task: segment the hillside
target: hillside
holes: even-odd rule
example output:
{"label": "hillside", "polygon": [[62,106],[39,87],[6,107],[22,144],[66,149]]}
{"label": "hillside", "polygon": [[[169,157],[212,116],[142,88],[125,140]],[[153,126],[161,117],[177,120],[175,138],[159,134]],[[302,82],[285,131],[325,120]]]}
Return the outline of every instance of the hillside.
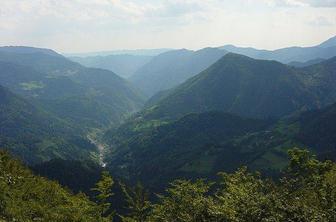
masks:
{"label": "hillside", "polygon": [[221,50],[214,48],[205,48],[197,51],[193,51],[184,49],[170,51],[159,55],[155,57],[149,62],[138,70],[135,73],[130,79],[131,82],[145,93],[145,95],[149,97],[160,91],[174,87],[202,71],[215,62],[220,58],[227,53],[225,50]]}
{"label": "hillside", "polygon": [[142,106],[143,102],[142,97],[138,91],[126,81],[110,71],[106,70],[91,68],[86,68],[63,57],[57,54],[57,56],[36,52],[32,54],[26,53],[0,52],[0,83],[34,103],[38,103],[46,109],[51,112],[74,123],[78,123],[88,127],[98,127],[116,124],[126,115],[136,111]]}
{"label": "hillside", "polygon": [[[248,160],[253,159],[256,154],[245,158],[243,155],[239,155],[238,150],[233,150],[225,149],[226,155],[224,160],[221,156],[215,157],[217,151],[215,146],[233,138],[264,129],[270,125],[270,121],[254,120],[220,112],[210,112],[198,114],[189,114],[178,120],[170,123],[165,123],[159,126],[151,125],[151,122],[145,123],[133,122],[125,124],[115,131],[108,132],[105,136],[107,142],[114,148],[108,156],[108,167],[111,172],[134,181],[139,179],[149,185],[162,185],[178,177],[191,177],[196,174],[200,174],[205,176],[209,176],[217,170],[217,165],[222,161],[228,161],[225,169],[234,169],[240,164],[247,164]],[[160,174],[160,178],[155,177]]]}
{"label": "hillside", "polygon": [[315,93],[317,98],[319,98],[321,104],[331,104],[335,102],[336,94],[336,90],[335,86],[336,82],[336,56],[320,63],[299,69],[301,81],[312,91]]}
{"label": "hillside", "polygon": [[151,119],[164,118],[177,118],[192,112],[202,112],[212,110],[219,110],[246,116],[262,118],[277,118],[291,113],[295,111],[318,107],[318,104],[314,96],[301,81],[297,76],[296,70],[275,61],[257,60],[247,57],[231,53],[226,55],[214,64],[204,71],[180,85],[160,100],[152,107],[144,111],[146,117]]}
{"label": "hillside", "polygon": [[320,158],[335,160],[336,148],[336,130],[335,126],[336,116],[336,104],[317,111],[307,111],[275,122],[250,119],[220,112],[212,112],[197,114],[190,114],[172,122],[145,122],[139,121],[130,122],[113,131],[108,132],[105,136],[106,140],[113,148],[108,156],[108,168],[120,176],[133,181],[139,180],[153,188],[165,186],[170,181],[177,178],[189,178],[200,177],[211,178],[215,176],[218,171],[232,172],[242,165],[248,166],[249,169],[261,171],[264,175],[273,176],[278,176],[280,171],[287,165],[287,151],[292,147],[306,148],[310,150]]}
{"label": "hillside", "polygon": [[89,198],[82,194],[74,195],[67,189],[62,187],[56,182],[48,180],[42,177],[36,176],[22,164],[8,155],[5,151],[0,151],[0,184],[1,194],[0,198],[1,202],[0,220],[3,221],[86,221],[90,222],[105,221],[101,215],[101,211],[99,211],[99,205],[89,200]]}
{"label": "hillside", "polygon": [[35,163],[49,160],[54,158],[75,159],[87,159],[94,158],[94,153],[97,152],[95,147],[87,140],[83,130],[79,128],[75,128],[68,123],[55,117],[39,107],[35,106],[23,99],[15,95],[0,85],[0,123],[1,121],[0,147],[5,148],[28,163]]}

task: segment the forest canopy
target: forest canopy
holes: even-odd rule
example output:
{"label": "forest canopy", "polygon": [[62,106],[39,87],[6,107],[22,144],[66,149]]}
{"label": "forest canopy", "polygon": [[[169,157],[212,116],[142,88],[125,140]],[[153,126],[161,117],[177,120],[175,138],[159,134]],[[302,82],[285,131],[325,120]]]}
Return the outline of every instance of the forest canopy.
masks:
{"label": "forest canopy", "polygon": [[265,179],[257,172],[250,172],[245,166],[232,173],[219,172],[217,181],[210,181],[202,179],[193,180],[176,180],[171,183],[164,193],[159,195],[155,198],[150,198],[150,194],[140,183],[132,188],[120,183],[124,199],[125,209],[120,212],[115,212],[110,203],[115,196],[112,190],[115,183],[114,179],[106,172],[102,173],[101,179],[92,190],[96,192],[96,196],[90,199],[82,193],[74,194],[62,187],[56,182],[34,175],[18,161],[14,159],[6,152],[0,152],[0,220],[6,221],[141,221],[227,221],[237,222],[250,221],[336,221],[336,164],[330,161],[319,161],[306,150],[294,148],[289,151],[289,164],[283,172],[281,177],[277,180]]}

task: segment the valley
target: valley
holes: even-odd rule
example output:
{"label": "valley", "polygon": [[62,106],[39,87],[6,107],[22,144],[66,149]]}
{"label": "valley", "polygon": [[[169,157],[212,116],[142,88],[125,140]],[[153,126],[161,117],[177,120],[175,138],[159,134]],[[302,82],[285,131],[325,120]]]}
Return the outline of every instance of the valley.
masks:
{"label": "valley", "polygon": [[93,144],[94,144],[97,149],[98,153],[99,165],[103,167],[106,167],[106,163],[104,159],[105,159],[105,154],[107,149],[107,145],[102,143],[101,140],[102,139],[99,139],[97,135],[99,133],[95,132],[93,133],[89,133],[87,136],[88,140]]}
{"label": "valley", "polygon": [[319,44],[308,47],[290,47],[273,50],[261,50],[230,45],[219,47],[208,47],[196,50],[182,49],[152,49],[70,54],[66,57],[51,49],[17,46],[0,46],[0,221],[124,221],[129,222],[184,221],[228,221],[232,222],[255,221],[335,221],[336,193],[336,36]]}

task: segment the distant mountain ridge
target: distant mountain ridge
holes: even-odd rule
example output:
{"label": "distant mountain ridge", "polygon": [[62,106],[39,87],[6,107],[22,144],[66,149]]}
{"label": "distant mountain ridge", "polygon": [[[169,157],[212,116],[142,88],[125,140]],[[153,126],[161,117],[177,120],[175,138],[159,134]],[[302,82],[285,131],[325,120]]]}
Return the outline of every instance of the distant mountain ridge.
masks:
{"label": "distant mountain ridge", "polygon": [[185,49],[171,51],[158,55],[145,65],[136,71],[136,73],[129,79],[133,84],[138,87],[149,97],[160,91],[172,88],[183,82],[187,79],[197,74],[215,62],[228,52],[215,48],[205,48],[197,51],[193,51]]}
{"label": "distant mountain ridge", "polygon": [[318,59],[316,58],[327,59],[336,56],[336,36],[335,36],[316,46],[308,47],[291,47],[274,50],[261,50],[249,47],[237,47],[233,45],[226,45],[219,48],[221,48],[231,52],[248,56],[256,59],[275,60],[284,63],[289,63],[294,61],[299,62],[306,62],[309,60]]}
{"label": "distant mountain ridge", "polygon": [[114,55],[100,56],[78,57],[69,57],[70,60],[77,62],[87,67],[106,69],[111,71],[122,77],[127,78],[131,76],[141,67],[149,62],[154,56],[140,55],[133,55],[123,54],[121,55]]}
{"label": "distant mountain ridge", "polygon": [[63,53],[65,56],[70,57],[80,57],[99,56],[119,55],[130,55],[149,56],[155,56],[168,51],[172,50],[174,49],[164,48],[160,48],[158,49],[141,49],[127,50],[129,49],[121,50],[101,51],[96,52],[78,53]]}

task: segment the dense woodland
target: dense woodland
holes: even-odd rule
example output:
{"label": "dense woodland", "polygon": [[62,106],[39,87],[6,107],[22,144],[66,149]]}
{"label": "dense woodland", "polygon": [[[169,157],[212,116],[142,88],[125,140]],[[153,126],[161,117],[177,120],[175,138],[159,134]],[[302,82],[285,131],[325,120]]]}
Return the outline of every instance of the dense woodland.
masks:
{"label": "dense woodland", "polygon": [[289,163],[278,180],[263,179],[259,173],[250,173],[245,166],[232,173],[219,172],[217,179],[213,181],[204,179],[188,180],[179,179],[171,182],[163,194],[158,194],[151,202],[150,195],[140,183],[132,187],[120,184],[124,199],[123,214],[114,210],[110,201],[114,198],[113,187],[116,183],[107,171],[103,171],[100,179],[92,190],[95,194],[90,198],[83,193],[74,194],[66,188],[61,187],[58,183],[35,175],[18,161],[5,152],[0,152],[0,163],[1,175],[0,186],[1,190],[0,203],[0,219],[6,221],[110,221],[114,220],[132,221],[257,221],[336,221],[336,164],[330,161],[319,161],[306,150],[292,149],[289,153]]}
{"label": "dense woodland", "polygon": [[293,47],[271,51],[237,47],[231,45],[215,48],[207,48],[195,51],[161,49],[149,54],[115,54],[82,58],[76,57],[67,58],[52,50],[28,47],[0,47],[0,221],[184,221],[233,221],[294,221],[336,221],[336,36],[318,45],[310,47]]}

